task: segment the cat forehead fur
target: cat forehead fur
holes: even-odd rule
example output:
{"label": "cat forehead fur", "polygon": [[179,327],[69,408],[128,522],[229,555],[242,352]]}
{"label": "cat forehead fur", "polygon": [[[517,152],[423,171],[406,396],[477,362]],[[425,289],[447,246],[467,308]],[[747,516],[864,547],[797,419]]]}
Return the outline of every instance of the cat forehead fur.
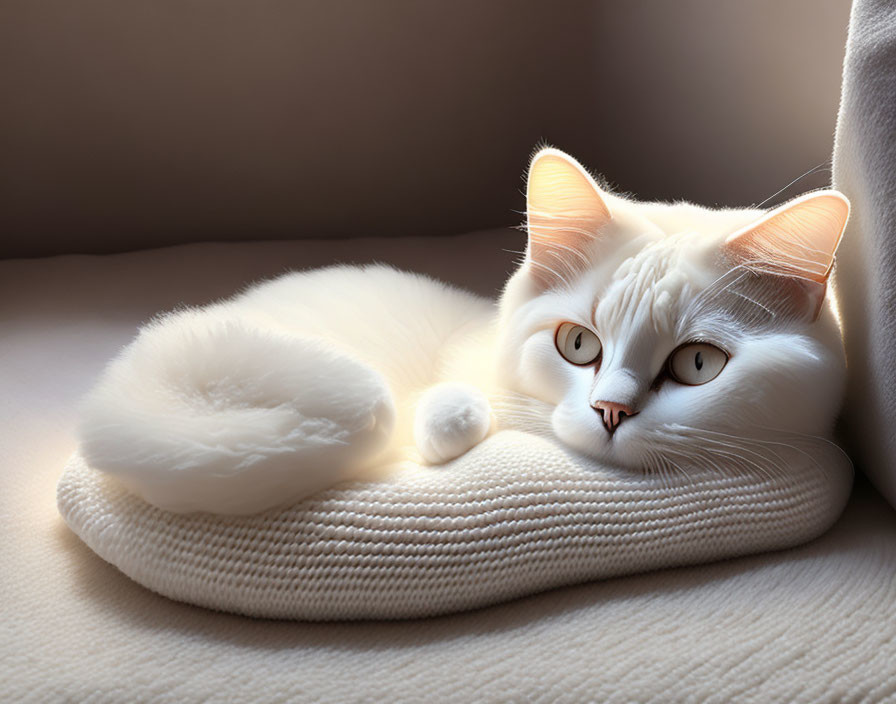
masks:
{"label": "cat forehead fur", "polygon": [[505,316],[525,302],[544,297],[548,306],[562,298],[582,299],[579,304],[590,302],[594,313],[602,315],[609,329],[621,323],[626,315],[648,316],[656,323],[671,326],[676,301],[715,280],[726,269],[719,256],[719,249],[725,237],[758,219],[763,211],[755,209],[735,209],[715,210],[688,203],[643,203],[604,193],[603,197],[614,216],[588,251],[589,266],[576,276],[567,277],[562,284],[545,291],[534,281],[524,264],[509,281],[502,297],[502,311]]}

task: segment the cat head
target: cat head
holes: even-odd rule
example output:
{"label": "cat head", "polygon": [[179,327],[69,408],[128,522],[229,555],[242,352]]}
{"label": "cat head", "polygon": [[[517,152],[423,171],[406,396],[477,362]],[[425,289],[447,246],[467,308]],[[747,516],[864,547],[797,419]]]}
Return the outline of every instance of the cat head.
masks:
{"label": "cat head", "polygon": [[846,374],[838,323],[825,301],[828,278],[849,211],[847,198],[832,190],[809,193],[769,212],[751,209],[713,210],[689,204],[639,203],[604,191],[575,160],[554,148],[537,152],[530,166],[527,190],[528,244],[524,262],[509,281],[502,296],[499,365],[505,387],[542,403],[554,434],[572,448],[615,464],[664,472],[700,460],[715,465],[735,456],[738,462],[769,463],[774,443],[791,446],[796,439],[828,434],[839,406]]}

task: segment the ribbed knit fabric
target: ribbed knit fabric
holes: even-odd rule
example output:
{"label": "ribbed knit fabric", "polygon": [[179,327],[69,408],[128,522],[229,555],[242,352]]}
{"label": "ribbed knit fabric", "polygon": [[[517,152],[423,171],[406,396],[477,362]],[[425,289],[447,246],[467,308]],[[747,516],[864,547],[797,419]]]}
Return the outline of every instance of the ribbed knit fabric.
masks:
{"label": "ribbed knit fabric", "polygon": [[319,620],[420,617],[465,610],[569,584],[666,567],[692,564],[796,545],[823,533],[841,513],[851,487],[852,466],[835,447],[813,458],[800,451],[772,477],[732,472],[729,477],[707,472],[675,483],[593,464],[541,438],[505,430],[450,465],[440,468],[410,467],[380,481],[343,484],[290,507],[247,517],[166,513],[142,501],[73,456],[58,485],[58,507],[66,522],[95,552],[142,585],[174,599],[211,608],[262,617]]}
{"label": "ribbed knit fabric", "polygon": [[896,303],[896,278],[893,271],[896,260],[896,95],[896,4],[888,0],[855,0],[852,8],[833,163],[833,184],[852,201],[852,215],[837,256],[835,289],[840,307],[849,374],[843,417],[854,456],[882,494],[896,507],[896,436],[891,425],[896,412],[896,319],[893,314]]}

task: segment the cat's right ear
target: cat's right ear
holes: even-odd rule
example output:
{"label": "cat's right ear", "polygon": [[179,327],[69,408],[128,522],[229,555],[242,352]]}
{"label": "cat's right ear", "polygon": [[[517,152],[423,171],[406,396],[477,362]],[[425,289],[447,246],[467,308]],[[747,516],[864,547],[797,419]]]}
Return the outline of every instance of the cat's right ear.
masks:
{"label": "cat's right ear", "polygon": [[589,266],[589,251],[599,232],[611,219],[611,214],[595,181],[576,160],[559,150],[547,148],[536,153],[530,165],[527,182],[527,221],[528,239],[527,260],[533,276],[546,288],[560,283]]}

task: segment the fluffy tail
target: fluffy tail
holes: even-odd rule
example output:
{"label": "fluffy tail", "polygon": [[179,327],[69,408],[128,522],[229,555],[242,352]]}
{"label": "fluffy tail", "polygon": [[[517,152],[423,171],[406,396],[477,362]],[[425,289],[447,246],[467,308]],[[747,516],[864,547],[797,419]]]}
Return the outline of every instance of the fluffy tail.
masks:
{"label": "fluffy tail", "polygon": [[348,477],[387,444],[394,424],[394,406],[387,384],[378,372],[338,351],[321,339],[264,329],[221,309],[181,311],[144,326],[136,340],[109,364],[97,386],[86,399],[78,432],[81,452],[90,466],[114,475],[150,503],[167,510],[244,514],[257,512],[308,495]]}

